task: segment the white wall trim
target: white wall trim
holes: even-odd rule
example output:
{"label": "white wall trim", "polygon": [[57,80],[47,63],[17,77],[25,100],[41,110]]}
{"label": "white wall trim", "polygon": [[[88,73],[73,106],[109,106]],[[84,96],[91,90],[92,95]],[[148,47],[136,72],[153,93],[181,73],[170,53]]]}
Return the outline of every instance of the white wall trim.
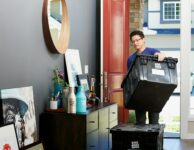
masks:
{"label": "white wall trim", "polygon": [[188,119],[188,121],[193,122],[194,122],[194,116],[192,115],[190,115]]}
{"label": "white wall trim", "polygon": [[194,134],[190,134],[188,132],[184,138],[180,138],[183,139],[194,139]]}

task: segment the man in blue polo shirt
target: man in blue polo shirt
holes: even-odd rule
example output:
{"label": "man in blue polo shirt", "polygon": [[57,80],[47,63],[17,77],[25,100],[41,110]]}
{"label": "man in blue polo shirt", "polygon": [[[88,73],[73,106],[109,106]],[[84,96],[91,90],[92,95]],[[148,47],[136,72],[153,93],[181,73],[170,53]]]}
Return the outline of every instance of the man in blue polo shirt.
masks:
{"label": "man in blue polo shirt", "polygon": [[[128,58],[127,64],[128,68],[129,68],[131,64],[135,59],[137,54],[143,54],[154,55],[158,57],[158,61],[163,61],[165,57],[165,54],[160,52],[159,50],[152,48],[150,48],[146,47],[145,42],[145,37],[142,31],[136,30],[130,33],[130,41],[132,42],[133,46],[136,51],[131,55]],[[145,124],[146,122],[146,111],[143,111],[135,110],[136,118],[136,124]],[[158,124],[159,118],[159,113],[152,112],[148,112],[149,124]]]}

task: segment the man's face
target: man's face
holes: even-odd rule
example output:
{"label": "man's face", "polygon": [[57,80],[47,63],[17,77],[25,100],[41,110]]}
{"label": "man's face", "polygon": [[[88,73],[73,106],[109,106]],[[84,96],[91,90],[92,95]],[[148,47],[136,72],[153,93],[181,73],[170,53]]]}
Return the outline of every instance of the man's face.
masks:
{"label": "man's face", "polygon": [[136,50],[137,52],[141,52],[141,49],[142,51],[145,47],[145,42],[144,38],[142,38],[138,35],[134,35],[131,39],[133,46]]}

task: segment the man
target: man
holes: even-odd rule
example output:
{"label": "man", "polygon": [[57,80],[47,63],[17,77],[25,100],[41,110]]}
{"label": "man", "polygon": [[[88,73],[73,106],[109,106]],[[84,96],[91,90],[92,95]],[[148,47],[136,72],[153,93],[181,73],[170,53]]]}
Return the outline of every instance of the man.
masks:
{"label": "man", "polygon": [[[130,56],[128,58],[127,64],[128,68],[129,68],[131,64],[135,59],[137,55],[137,54],[141,54],[154,55],[158,57],[158,61],[160,61],[164,60],[165,56],[165,55],[158,50],[153,48],[150,48],[146,47],[145,42],[145,37],[142,31],[137,30],[132,32],[131,31],[130,38],[131,43],[132,41],[133,46],[136,51]],[[136,124],[145,124],[146,122],[146,111],[143,111],[135,110],[136,118]],[[159,113],[152,112],[148,112],[149,124],[158,124],[159,118]]]}

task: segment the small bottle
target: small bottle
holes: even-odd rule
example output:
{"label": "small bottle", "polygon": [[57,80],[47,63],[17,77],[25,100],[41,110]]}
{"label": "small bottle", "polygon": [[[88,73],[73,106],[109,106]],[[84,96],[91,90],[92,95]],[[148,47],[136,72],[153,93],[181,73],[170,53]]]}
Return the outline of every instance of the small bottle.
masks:
{"label": "small bottle", "polygon": [[90,103],[96,104],[95,103],[96,98],[95,87],[95,78],[93,77],[91,77],[91,81],[90,84],[91,82],[90,87],[89,97]]}
{"label": "small bottle", "polygon": [[74,87],[70,87],[69,89],[68,102],[68,113],[76,113],[76,97],[74,91]]}
{"label": "small bottle", "polygon": [[86,111],[86,96],[84,90],[85,89],[81,86],[78,86],[77,92],[76,95],[76,112],[79,113],[85,113]]}

